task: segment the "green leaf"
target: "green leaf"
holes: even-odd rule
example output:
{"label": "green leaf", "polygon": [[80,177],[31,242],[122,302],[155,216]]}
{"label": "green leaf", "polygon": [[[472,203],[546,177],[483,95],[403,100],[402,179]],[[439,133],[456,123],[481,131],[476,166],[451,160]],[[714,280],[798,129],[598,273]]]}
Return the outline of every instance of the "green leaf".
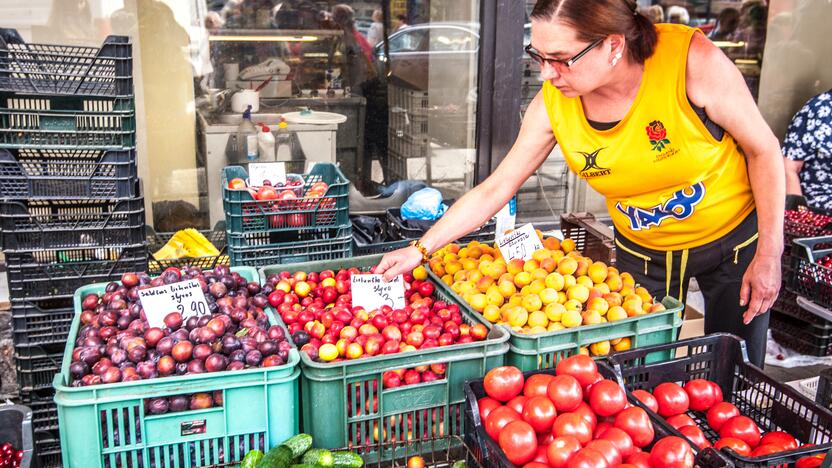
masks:
{"label": "green leaf", "polygon": [[234,335],[237,337],[243,337],[247,335],[249,330],[248,328],[242,328]]}
{"label": "green leaf", "polygon": [[664,144],[668,144],[670,143],[669,139],[665,139],[667,138],[663,139],[662,141]]}

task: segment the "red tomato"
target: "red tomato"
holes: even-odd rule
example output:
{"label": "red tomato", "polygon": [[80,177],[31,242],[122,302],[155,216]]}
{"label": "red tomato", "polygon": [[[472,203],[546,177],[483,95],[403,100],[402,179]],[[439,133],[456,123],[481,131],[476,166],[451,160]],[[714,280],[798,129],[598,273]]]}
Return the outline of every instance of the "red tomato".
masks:
{"label": "red tomato", "polygon": [[653,412],[658,412],[658,404],[655,397],[650,393],[641,389],[639,389],[632,392],[632,394]]}
{"label": "red tomato", "polygon": [[484,382],[484,388],[487,395],[501,402],[505,402],[520,394],[523,388],[523,375],[521,371],[515,367],[509,366],[497,367],[491,370],[485,375]]}
{"label": "red tomato", "polygon": [[650,462],[652,466],[657,467],[680,468],[692,468],[694,463],[694,455],[690,446],[684,439],[673,436],[669,436],[661,439],[655,444],[650,453]]}
{"label": "red tomato", "polygon": [[781,446],[783,451],[794,450],[798,448],[798,443],[796,439],[788,433],[780,431],[773,431],[764,434],[760,441],[760,445],[771,444],[775,444]]}
{"label": "red tomato", "polygon": [[690,409],[697,411],[706,411],[718,401],[716,401],[715,388],[719,388],[711,382],[704,379],[694,379],[685,384],[684,389],[689,398],[690,404]]}
{"label": "red tomato", "polygon": [[547,396],[555,405],[557,412],[567,412],[574,411],[580,405],[583,400],[583,395],[580,384],[576,378],[570,375],[560,375],[553,378],[548,385],[547,390]]}
{"label": "red tomato", "polygon": [[735,438],[745,441],[753,450],[759,443],[761,438],[760,429],[753,420],[745,416],[735,416],[724,423],[720,429],[719,434],[721,438]]}
{"label": "red tomato", "polygon": [[610,466],[607,462],[605,457],[595,449],[583,448],[573,455],[568,464],[569,468],[606,468]]}
{"label": "red tomato", "polygon": [[547,445],[542,445],[538,444],[537,450],[534,458],[531,463],[535,462],[542,463],[548,467]]}
{"label": "red tomato", "polygon": [[631,407],[622,411],[616,416],[614,425],[629,435],[633,443],[637,447],[644,447],[650,444],[654,438],[654,430],[646,411],[638,407]]}
{"label": "red tomato", "polygon": [[632,455],[626,459],[627,464],[633,465],[639,468],[651,468],[650,461],[650,454],[646,452],[637,452]]}
{"label": "red tomato", "polygon": [[682,387],[675,383],[670,382],[666,382],[658,385],[652,392],[657,401],[658,405],[658,414],[664,417],[668,417],[686,412],[689,407],[689,399],[687,394]]}
{"label": "red tomato", "polygon": [[592,379],[588,384],[582,386],[583,394],[587,397],[590,393],[590,389],[597,383],[603,380],[606,380],[599,374],[601,373],[596,373],[594,377]]}
{"label": "red tomato", "polygon": [[600,435],[599,439],[611,441],[616,447],[624,459],[636,452],[631,438],[624,430],[614,427],[612,427]]}
{"label": "red tomato", "polygon": [[825,458],[825,454],[818,454],[815,455],[798,459],[795,465],[795,468],[816,468],[820,466],[823,462]]}
{"label": "red tomato", "polygon": [[715,404],[723,401],[723,393],[721,387],[717,384],[715,382],[709,381],[713,388],[714,400]]}
{"label": "red tomato", "polygon": [[574,413],[565,413],[558,416],[553,425],[552,432],[556,437],[571,436],[575,437],[583,446],[592,440],[592,428],[589,423],[581,415]]}
{"label": "red tomato", "polygon": [[614,427],[612,423],[605,421],[603,421],[598,423],[593,432],[593,438],[598,439],[608,430]]}
{"label": "red tomato", "polygon": [[576,410],[572,411],[572,413],[579,414],[582,418],[588,422],[593,430],[597,425],[597,418],[595,414],[587,403],[581,401],[581,403]]}
{"label": "red tomato", "polygon": [[278,198],[277,191],[273,187],[269,186],[263,186],[258,189],[254,196],[255,200],[274,200]]}
{"label": "red tomato", "polygon": [[625,464],[620,464],[615,467],[616,468],[638,468],[637,466],[632,464],[624,463]]}
{"label": "red tomato", "polygon": [[683,434],[684,436],[701,449],[704,449],[713,445],[708,441],[703,432],[698,426],[694,425],[681,426],[683,427],[678,428],[679,432]]}
{"label": "red tomato", "polygon": [[720,450],[724,448],[728,448],[732,450],[738,454],[743,456],[747,456],[751,454],[751,449],[747,443],[741,440],[733,438],[720,438],[714,445],[714,449]]}
{"label": "red tomato", "polygon": [[667,423],[673,427],[677,429],[689,425],[696,425],[695,421],[689,416],[686,414],[677,414],[679,415],[672,416],[666,419]]}
{"label": "red tomato", "polygon": [[526,397],[541,396],[546,396],[549,383],[554,379],[554,376],[547,374],[534,374],[527,379],[524,386],[523,393]]}
{"label": "red tomato", "polygon": [[552,434],[550,430],[549,432],[548,432],[544,434],[538,434],[538,445],[546,447],[551,444],[554,440],[554,436]]}
{"label": "red tomato", "polygon": [[776,444],[759,444],[751,453],[751,457],[759,457],[784,451],[780,445]]}
{"label": "red tomato", "polygon": [[547,456],[550,467],[555,468],[562,468],[566,467],[570,457],[575,453],[581,449],[581,443],[574,437],[570,436],[556,437],[553,442],[547,447]]}
{"label": "red tomato", "polygon": [[506,406],[500,406],[502,407],[495,408],[489,415],[485,423],[485,428],[488,435],[496,441],[498,439],[500,431],[509,423],[514,421],[521,420],[521,416],[515,411],[513,409]]}
{"label": "red tomato", "polygon": [[480,419],[481,422],[484,423],[490,413],[496,408],[503,405],[499,402],[489,397],[484,397],[478,400],[478,404]]}
{"label": "red tomato", "polygon": [[233,179],[229,181],[228,186],[229,189],[243,189],[246,187],[246,183],[244,179],[238,178],[233,178]]}
{"label": "red tomato", "polygon": [[519,395],[506,402],[505,405],[515,410],[518,414],[522,414],[525,404],[527,397],[523,395]]}
{"label": "red tomato", "polygon": [[527,399],[522,414],[523,420],[531,425],[535,432],[540,433],[550,432],[556,417],[556,410],[554,404],[545,396],[534,396]]}
{"label": "red tomato", "polygon": [[709,425],[713,430],[718,432],[726,421],[740,414],[739,410],[732,404],[727,402],[719,402],[711,407],[707,413],[707,420]]}
{"label": "red tomato", "polygon": [[509,461],[517,465],[521,465],[532,460],[537,452],[537,440],[534,429],[527,423],[523,421],[513,421],[506,425],[499,433],[499,445]]}
{"label": "red tomato", "polygon": [[612,416],[623,410],[628,401],[625,393],[618,383],[611,380],[601,380],[592,386],[589,399],[590,406],[596,415],[604,417]]}
{"label": "red tomato", "polygon": [[622,457],[616,446],[611,441],[602,439],[590,441],[586,446],[586,448],[596,450],[603,455],[609,466],[613,466],[619,465],[622,461]]}
{"label": "red tomato", "polygon": [[560,361],[556,367],[556,375],[570,375],[574,377],[578,380],[582,387],[595,382],[598,373],[597,366],[593,359],[589,356],[578,354]]}
{"label": "red tomato", "polygon": [[549,468],[548,464],[544,462],[533,461],[523,465],[523,468]]}

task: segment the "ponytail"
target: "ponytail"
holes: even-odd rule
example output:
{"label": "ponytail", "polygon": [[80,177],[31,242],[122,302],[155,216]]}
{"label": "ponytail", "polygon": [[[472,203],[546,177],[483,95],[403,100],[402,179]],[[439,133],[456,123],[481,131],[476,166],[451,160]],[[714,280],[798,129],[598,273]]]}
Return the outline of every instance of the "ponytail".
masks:
{"label": "ponytail", "polygon": [[633,26],[633,35],[625,34],[628,46],[628,53],[633,61],[640,64],[645,62],[653,53],[657,43],[658,37],[656,29],[652,21],[647,16],[637,11],[633,17],[634,28]]}

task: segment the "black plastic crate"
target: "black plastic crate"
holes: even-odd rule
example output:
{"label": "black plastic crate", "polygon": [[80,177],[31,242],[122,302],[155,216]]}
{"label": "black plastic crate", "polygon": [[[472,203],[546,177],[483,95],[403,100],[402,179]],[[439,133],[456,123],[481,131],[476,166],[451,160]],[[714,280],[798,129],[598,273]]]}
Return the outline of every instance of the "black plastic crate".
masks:
{"label": "black plastic crate", "polygon": [[80,287],[88,284],[108,281],[117,279],[125,272],[145,271],[147,267],[147,253],[146,244],[119,247],[81,248],[61,250],[52,250],[28,253],[10,253],[6,255],[10,295],[11,299],[40,298],[71,295]]}
{"label": "black plastic crate", "polygon": [[54,389],[31,392],[20,392],[20,402],[32,409],[32,425],[34,431],[58,431],[58,420],[57,407],[54,401]]}
{"label": "black plastic crate", "polygon": [[34,433],[36,452],[36,456],[39,463],[39,468],[60,468],[63,466],[62,461],[60,440],[58,431],[38,431]]}
{"label": "black plastic crate", "polygon": [[832,368],[824,370],[820,373],[817,390],[815,401],[821,406],[827,408],[832,412]]}
{"label": "black plastic crate", "polygon": [[31,467],[34,454],[34,447],[32,423],[32,410],[27,407],[19,405],[10,405],[0,404],[0,442],[9,442],[13,445],[15,449],[24,451],[24,456],[20,467]]}
{"label": "black plastic crate", "polygon": [[0,146],[8,149],[14,148],[67,149],[74,150],[101,149],[125,150],[135,148],[135,119],[134,102],[132,98],[86,98],[66,97],[22,96],[11,94],[0,94]]}
{"label": "black plastic crate", "polygon": [[[789,291],[781,289],[780,294],[771,308],[772,312],[776,312],[781,316],[787,318],[801,326],[805,327],[810,334],[818,336],[828,336],[832,335],[832,321],[823,317],[828,317],[832,318],[832,312],[821,308]],[[812,309],[817,309],[822,311],[822,313],[813,313]]]}
{"label": "black plastic crate", "polygon": [[[512,468],[516,466],[507,459],[497,443],[486,432],[479,415],[478,400],[486,396],[483,384],[483,378],[466,382],[464,386],[465,400],[465,441],[473,450],[476,459],[483,466],[491,468]],[[605,379],[617,380],[616,372],[599,360],[597,369]],[[665,426],[654,423],[655,441],[663,437],[674,434]],[[556,375],[555,368],[524,372],[524,379],[536,374]],[[724,463],[725,460],[720,457],[713,450],[709,450],[711,458]],[[628,399],[631,404],[635,404],[638,400],[628,393]],[[716,466],[726,466],[721,463]]]}
{"label": "black plastic crate", "polygon": [[232,266],[250,266],[257,267],[278,264],[301,263],[303,262],[347,258],[352,256],[352,228],[348,227],[332,230],[324,236],[305,240],[271,243],[267,240],[262,239],[258,240],[243,238],[229,234],[229,241],[228,252]]}
{"label": "black plastic crate", "polygon": [[798,295],[806,298],[821,307],[832,310],[832,268],[826,267],[816,262],[828,255],[832,255],[832,236],[817,237],[797,239],[793,240],[792,257],[792,268],[787,283],[788,289]]}
{"label": "black plastic crate", "polygon": [[24,93],[81,95],[86,96],[124,96],[133,94],[132,45],[128,36],[108,36],[101,47],[83,47],[68,45],[34,44],[25,43],[15,29],[0,29],[0,91]]}
{"label": "black plastic crate", "polygon": [[353,254],[357,256],[370,255],[386,253],[409,246],[411,240],[404,239],[406,240],[391,241],[378,243],[360,245],[354,242],[353,247]]}
{"label": "black plastic crate", "polygon": [[23,148],[19,149],[0,150],[0,198],[11,199],[117,199],[138,197],[136,154],[134,149],[116,151],[66,148],[64,149]]}
{"label": "black plastic crate", "polygon": [[801,320],[795,319],[776,310],[771,311],[769,328],[772,333],[772,337],[780,344],[801,354],[816,356],[825,356],[832,355],[832,332],[828,332],[821,334],[816,333],[814,329]]}
{"label": "black plastic crate", "polygon": [[575,241],[576,250],[596,261],[601,261],[609,265],[614,265],[616,248],[612,229],[595,219],[593,214],[585,212],[565,213],[561,215],[560,228],[564,237]]}
{"label": "black plastic crate", "polygon": [[37,301],[21,300],[11,300],[12,310],[11,308],[14,345],[40,346],[45,345],[58,345],[66,342],[74,314],[73,302],[71,298],[58,299],[51,298]]}
{"label": "black plastic crate", "polygon": [[12,252],[97,247],[105,247],[113,245],[134,245],[144,242],[144,226],[145,220],[144,199],[142,197],[120,201],[72,200],[34,200],[4,201],[0,202],[0,232],[3,250]]}
{"label": "black plastic crate", "polygon": [[175,233],[171,232],[165,233],[148,233],[147,238],[149,255],[148,264],[148,273],[154,276],[161,274],[161,272],[170,267],[181,268],[188,266],[198,267],[204,270],[208,270],[212,269],[217,265],[228,265],[230,261],[227,251],[227,234],[225,230],[216,228],[213,230],[200,230],[199,232],[204,236],[219,250],[220,254],[216,256],[206,256],[194,258],[166,259],[159,260],[154,257],[153,253],[157,251],[165,245]]}
{"label": "black plastic crate", "polygon": [[54,376],[59,372],[63,355],[63,347],[53,346],[54,347],[40,346],[30,347],[16,346],[15,351],[17,366],[18,381],[21,393],[39,391],[51,389]]}
{"label": "black plastic crate", "polygon": [[[804,444],[816,444],[811,447],[754,458],[725,453],[727,458],[737,467],[753,467],[788,466],[804,456],[825,453],[832,448],[832,412],[819,407],[796,389],[775,380],[748,361],[745,343],[735,336],[727,334],[714,334],[703,337],[689,339],[667,344],[634,349],[613,354],[609,359],[628,391],[639,389],[651,391],[662,382],[675,382],[681,384],[699,378],[713,381],[721,387],[725,400],[735,404],[742,414],[754,420],[763,432],[782,430],[791,434]],[[718,435],[709,427],[704,413],[689,410],[687,414],[693,418],[711,442],[718,440]],[[650,414],[655,425],[661,425],[678,437],[685,437],[641,403],[635,402]],[[693,446],[699,466],[714,466],[706,460],[708,453]],[[668,351],[674,352],[676,359],[650,359]]]}
{"label": "black plastic crate", "polygon": [[[434,225],[436,221],[410,220],[404,220],[401,215],[401,208],[393,208],[386,211],[390,235],[402,239],[418,239]],[[490,242],[494,241],[496,229],[496,220],[493,218],[484,225],[478,229],[460,238],[457,242],[466,243],[471,241]],[[449,204],[454,203],[450,200]]]}

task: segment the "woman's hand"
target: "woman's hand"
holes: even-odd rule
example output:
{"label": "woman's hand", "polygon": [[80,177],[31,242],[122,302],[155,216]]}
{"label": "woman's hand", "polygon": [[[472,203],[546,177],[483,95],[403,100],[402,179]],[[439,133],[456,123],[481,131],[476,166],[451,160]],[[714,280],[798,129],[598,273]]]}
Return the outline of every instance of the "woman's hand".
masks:
{"label": "woman's hand", "polygon": [[769,254],[762,254],[758,252],[751,261],[743,277],[740,292],[740,306],[749,305],[743,316],[744,323],[749,324],[755,317],[764,313],[772,306],[778,295],[781,282],[781,257]]}
{"label": "woman's hand", "polygon": [[397,275],[409,272],[421,264],[423,259],[422,254],[416,247],[411,246],[390,252],[384,255],[381,261],[374,271],[377,274],[383,274],[384,281],[392,281]]}

